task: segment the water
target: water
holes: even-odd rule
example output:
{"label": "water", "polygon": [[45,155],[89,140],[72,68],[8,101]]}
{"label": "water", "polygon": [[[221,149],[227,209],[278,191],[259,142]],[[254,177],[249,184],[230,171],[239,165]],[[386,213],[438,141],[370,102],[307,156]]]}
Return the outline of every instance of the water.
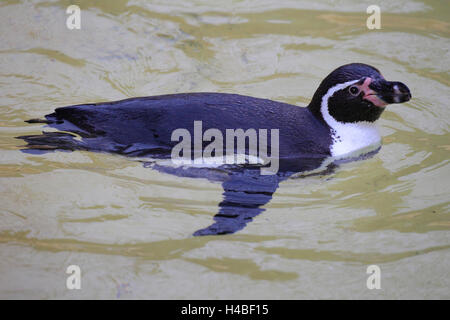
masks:
{"label": "water", "polygon": [[[450,6],[442,1],[380,1],[382,30],[367,30],[365,9],[372,1],[236,1],[224,3],[220,1],[76,1],[81,8],[81,30],[67,30],[65,11],[72,1],[8,1],[0,2],[0,209],[0,298],[120,298],[213,298],[346,298],[450,298],[449,122]],[[344,164],[332,175],[285,180],[264,212],[240,232],[228,236],[192,237],[192,232],[210,225],[221,198],[221,186],[203,179],[180,178],[144,168],[141,163],[116,155],[81,152],[32,155],[19,152],[22,142],[14,136],[39,133],[42,125],[22,122],[52,112],[55,107],[73,104],[115,100],[130,97],[194,91],[233,92],[306,106],[322,78],[339,65],[359,61],[378,67],[386,78],[407,83],[414,98],[406,104],[389,106],[379,122],[384,146],[372,159]],[[67,266],[79,265],[82,272],[82,290],[66,289]],[[381,268],[381,290],[368,290],[366,268],[374,263]]]}

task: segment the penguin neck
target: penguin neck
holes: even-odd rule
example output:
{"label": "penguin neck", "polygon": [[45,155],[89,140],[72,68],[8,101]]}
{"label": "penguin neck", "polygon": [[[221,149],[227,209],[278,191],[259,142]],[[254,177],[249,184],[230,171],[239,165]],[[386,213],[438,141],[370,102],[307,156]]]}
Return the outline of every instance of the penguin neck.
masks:
{"label": "penguin neck", "polygon": [[330,152],[333,157],[343,157],[361,155],[379,148],[381,144],[381,138],[378,127],[375,123],[368,122],[348,123],[344,123],[336,122],[336,124],[332,124],[331,129],[331,133],[332,143],[330,147]]}
{"label": "penguin neck", "polygon": [[319,88],[315,93],[307,108],[314,116],[317,120],[323,124],[328,125],[324,119],[321,110],[322,96],[327,92],[322,92],[321,88]]}

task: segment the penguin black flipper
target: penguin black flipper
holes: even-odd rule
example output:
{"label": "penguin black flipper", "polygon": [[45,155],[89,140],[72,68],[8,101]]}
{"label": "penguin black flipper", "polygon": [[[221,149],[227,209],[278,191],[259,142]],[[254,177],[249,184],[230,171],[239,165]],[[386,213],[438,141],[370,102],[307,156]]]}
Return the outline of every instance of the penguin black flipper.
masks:
{"label": "penguin black flipper", "polygon": [[208,227],[197,231],[193,234],[194,236],[217,235],[233,233],[242,229],[258,215],[265,210],[262,206],[268,204],[282,181],[289,179],[292,175],[301,172],[305,172],[300,178],[319,175],[331,175],[337,167],[334,162],[325,162],[325,157],[304,158],[293,158],[281,159],[280,164],[280,170],[277,174],[269,175],[261,175],[261,167],[257,165],[223,166],[217,168],[179,167],[166,166],[157,162],[144,162],[144,167],[148,167],[161,172],[181,177],[198,178],[205,178],[213,182],[220,182],[223,189],[223,199],[218,205],[219,209],[218,213],[214,216],[214,223]]}
{"label": "penguin black flipper", "polygon": [[273,194],[279,186],[280,177],[276,175],[260,175],[258,170],[252,169],[239,172],[234,172],[230,173],[228,179],[222,183],[223,191],[223,201],[219,203],[219,211],[214,217],[215,223],[206,228],[196,231],[193,236],[218,235],[233,233],[242,229],[258,215],[265,210],[262,206],[270,202]]}
{"label": "penguin black flipper", "polygon": [[[219,211],[214,217],[214,223],[206,228],[196,231],[193,236],[217,235],[233,233],[242,229],[258,215],[264,211],[262,207],[270,202],[280,183],[289,178],[294,174],[300,172],[312,172],[320,167],[324,163],[325,157],[315,157],[313,158],[293,158],[281,159],[280,164],[280,170],[277,174],[271,175],[261,175],[260,171],[261,167],[249,167],[244,166],[238,169],[235,168],[229,172],[227,179],[222,182],[223,194],[223,201],[219,203]],[[327,175],[333,173],[337,166],[333,162],[324,165],[322,169],[310,174],[304,176],[317,175]]]}

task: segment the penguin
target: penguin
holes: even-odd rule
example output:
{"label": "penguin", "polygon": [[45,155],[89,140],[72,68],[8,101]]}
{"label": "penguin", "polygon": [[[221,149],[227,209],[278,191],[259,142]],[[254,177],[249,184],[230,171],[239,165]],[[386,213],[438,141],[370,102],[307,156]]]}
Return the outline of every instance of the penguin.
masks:
{"label": "penguin", "polygon": [[[375,67],[360,63],[351,63],[337,68],[323,79],[306,108],[270,100],[229,93],[183,93],[134,98],[118,101],[60,107],[43,119],[30,119],[27,123],[43,123],[59,131],[16,137],[28,143],[22,151],[33,153],[41,151],[70,150],[82,150],[119,154],[130,157],[152,159],[144,162],[144,166],[166,173],[184,177],[203,178],[222,183],[223,197],[212,225],[195,232],[194,236],[229,234],[241,230],[256,216],[262,212],[281,182],[294,175],[318,174],[314,171],[322,169],[321,174],[331,173],[340,162],[366,158],[376,153],[381,145],[381,137],[376,123],[388,104],[401,103],[411,100],[410,89],[404,83],[387,81]],[[214,130],[216,141],[219,136],[226,137],[229,130],[265,133],[266,149],[271,151],[270,159],[277,161],[276,170],[269,174],[263,174],[260,168],[268,166],[267,162],[231,162],[222,162],[215,166],[175,166],[166,164],[174,157],[173,149],[180,145],[180,140],[174,139],[174,131],[179,130],[189,136],[185,144],[196,144],[204,151],[213,139],[198,139],[199,132],[195,125],[201,123],[201,138],[210,130]],[[245,145],[240,148],[233,143],[231,153],[250,155],[250,137],[246,136]],[[215,144],[214,156],[230,154],[227,142]],[[195,161],[195,154],[190,159]]]}

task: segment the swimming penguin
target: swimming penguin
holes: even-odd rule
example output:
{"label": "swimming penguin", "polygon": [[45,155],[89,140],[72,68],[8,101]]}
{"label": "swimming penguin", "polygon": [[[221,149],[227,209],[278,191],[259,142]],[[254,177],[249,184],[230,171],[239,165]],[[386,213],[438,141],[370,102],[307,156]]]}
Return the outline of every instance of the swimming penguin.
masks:
{"label": "swimming penguin", "polygon": [[[134,98],[112,102],[78,105],[58,108],[43,120],[35,119],[26,121],[32,123],[41,122],[60,131],[18,137],[28,143],[24,152],[33,152],[37,150],[84,150],[114,153],[132,157],[144,157],[154,159],[173,159],[173,149],[180,145],[180,140],[174,139],[174,131],[179,130],[188,136],[184,144],[195,144],[203,150],[220,136],[227,137],[228,130],[263,133],[266,149],[271,151],[270,159],[277,161],[276,172],[263,175],[260,169],[265,166],[261,162],[225,163],[215,168],[194,166],[188,168],[165,165],[160,162],[145,162],[154,169],[179,176],[200,177],[221,182],[223,189],[223,201],[219,203],[219,211],[214,217],[215,223],[204,229],[196,231],[193,235],[212,235],[232,233],[241,229],[257,215],[263,211],[261,207],[270,201],[280,182],[297,173],[312,172],[328,162],[327,170],[332,169],[338,161],[364,150],[361,155],[374,153],[380,148],[381,138],[375,123],[385,109],[387,104],[407,102],[411,97],[410,91],[404,83],[387,81],[375,67],[359,63],[352,63],[340,67],[332,72],[321,82],[310,103],[306,108],[274,101],[235,94],[217,93],[186,93]],[[229,155],[228,142],[216,144],[212,156]],[[246,135],[244,151],[232,143],[232,153],[244,153],[250,156],[250,135]],[[214,133],[215,139],[203,139],[208,131]],[[197,124],[201,124],[200,140],[194,136],[199,135]]]}

